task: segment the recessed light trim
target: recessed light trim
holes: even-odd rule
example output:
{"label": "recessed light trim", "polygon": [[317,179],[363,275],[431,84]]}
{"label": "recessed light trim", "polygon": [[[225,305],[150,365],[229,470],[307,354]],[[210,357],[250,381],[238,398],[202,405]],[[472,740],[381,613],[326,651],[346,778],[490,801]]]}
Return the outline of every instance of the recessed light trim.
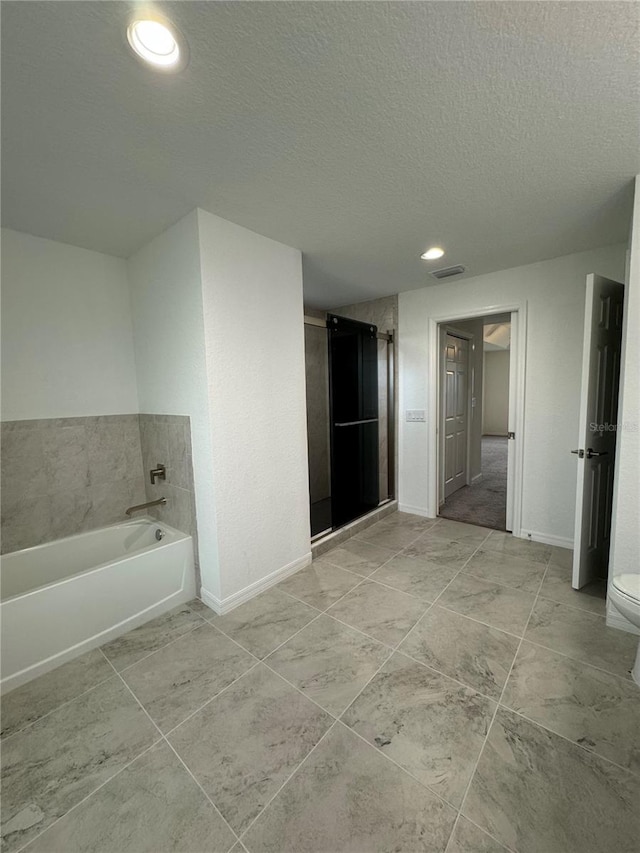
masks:
{"label": "recessed light trim", "polygon": [[422,254],[421,257],[422,260],[436,260],[444,256],[444,250],[439,247],[431,247]]}
{"label": "recessed light trim", "polygon": [[188,57],[186,42],[179,32],[169,21],[154,14],[133,18],[127,28],[127,42],[138,60],[158,71],[167,72],[173,72],[185,67]]}

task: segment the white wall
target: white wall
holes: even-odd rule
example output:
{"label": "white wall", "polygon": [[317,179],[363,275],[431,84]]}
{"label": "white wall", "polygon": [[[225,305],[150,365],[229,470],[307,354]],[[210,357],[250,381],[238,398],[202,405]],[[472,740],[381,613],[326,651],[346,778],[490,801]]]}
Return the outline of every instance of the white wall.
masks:
{"label": "white wall", "polygon": [[616,461],[610,559],[610,574],[635,573],[640,574],[640,328],[640,175],[636,179],[635,195],[628,275],[625,303],[620,401],[618,417],[619,430],[617,434]]}
{"label": "white wall", "polygon": [[496,350],[484,352],[484,367],[483,400],[482,406],[483,434],[488,435],[499,435],[506,436],[508,432],[509,398],[509,377],[510,355],[509,351],[500,351]]}
{"label": "white wall", "polygon": [[[493,315],[503,305],[526,301],[528,305],[526,368],[522,529],[569,544],[573,537],[576,479],[575,458],[570,453],[577,441],[586,274],[594,272],[622,281],[624,275],[625,245],[598,249],[456,282],[450,282],[400,294],[399,303],[400,410],[428,408],[427,378],[430,341],[428,337],[429,320],[434,317],[467,315],[471,310]],[[427,453],[427,423],[407,423],[400,417],[399,503],[428,512],[427,472],[431,463]],[[430,423],[436,413],[427,411],[427,419]]]}
{"label": "white wall", "polygon": [[211,409],[221,591],[219,597],[224,601],[275,574],[304,564],[310,557],[303,317],[301,253],[203,211],[198,211],[203,289],[208,384]]}
{"label": "white wall", "polygon": [[193,463],[201,581],[217,596],[220,590],[213,476],[213,459],[205,351],[205,343],[197,211],[194,211],[148,244],[128,261],[128,271],[131,288],[140,410],[145,413],[189,415],[191,419]]}
{"label": "white wall", "polygon": [[117,258],[10,230],[2,229],[2,420],[15,420],[133,413],[138,411],[130,301],[125,262]]}

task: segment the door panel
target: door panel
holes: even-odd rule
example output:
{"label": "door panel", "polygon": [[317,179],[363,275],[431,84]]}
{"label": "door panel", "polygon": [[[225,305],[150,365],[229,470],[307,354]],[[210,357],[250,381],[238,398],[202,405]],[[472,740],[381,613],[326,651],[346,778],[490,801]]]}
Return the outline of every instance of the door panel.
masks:
{"label": "door panel", "polygon": [[455,439],[453,435],[445,436],[445,482],[451,482],[455,475],[454,465],[453,464],[455,456],[453,446]]}
{"label": "door panel", "polygon": [[519,346],[524,346],[524,340],[520,339],[522,328],[520,315],[516,312],[512,312],[510,316],[511,322],[511,339],[509,365],[509,378],[508,401],[509,412],[508,417],[507,470],[506,531],[513,532],[515,489],[516,442],[522,440],[522,436],[516,434],[517,390],[516,354]]}
{"label": "door panel", "polygon": [[616,438],[624,289],[623,285],[595,275],[589,275],[587,281],[583,354],[583,366],[578,446],[573,452],[578,456],[577,495],[574,540],[573,585],[577,590],[594,579],[607,576],[610,541],[611,515]]}
{"label": "door panel", "polygon": [[333,526],[342,526],[379,505],[378,371],[377,327],[329,314],[328,323],[330,338],[329,352],[331,439],[331,489]]}
{"label": "door panel", "polygon": [[443,408],[444,414],[444,498],[448,497],[458,489],[467,484],[468,413],[468,369],[469,341],[447,332],[444,341],[445,375]]}

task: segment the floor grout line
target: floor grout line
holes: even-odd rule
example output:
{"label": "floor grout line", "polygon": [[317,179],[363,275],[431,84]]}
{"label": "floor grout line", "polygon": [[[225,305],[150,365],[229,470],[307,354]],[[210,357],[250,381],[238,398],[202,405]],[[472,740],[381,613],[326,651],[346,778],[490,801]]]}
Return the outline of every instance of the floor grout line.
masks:
{"label": "floor grout line", "polygon": [[429,785],[417,777],[410,771],[381,749],[373,744],[362,735],[346,723],[339,717],[336,722],[338,723],[362,741],[378,755],[387,761],[405,774],[415,782],[438,798],[444,804],[457,813],[459,808]]}
{"label": "floor grout line", "polygon": [[[489,578],[475,574],[468,570],[463,570],[464,574],[477,580],[489,584],[493,584],[520,593],[527,595],[536,595],[536,593],[530,590],[500,581],[494,578]],[[540,569],[543,575],[545,571],[544,566],[539,566]]]}
{"label": "floor grout line", "polygon": [[[465,567],[473,557],[481,548],[484,543],[485,539],[478,546],[475,550],[463,564],[462,568],[456,571],[455,575],[451,579],[436,598],[435,601],[429,604],[416,622],[403,638],[392,649],[390,653],[377,671],[369,680],[355,697],[340,714],[337,718],[329,711],[306,694],[294,684],[275,670],[266,662],[269,656],[277,650],[275,650],[262,661],[267,669],[268,669],[283,680],[286,683],[332,718],[339,721],[342,725],[346,725],[342,719],[348,710],[357,700],[357,699],[382,669],[389,661],[396,652],[403,655],[417,664],[426,667],[424,668],[451,680],[464,688],[484,697],[495,704],[494,713],[493,713],[491,722],[487,730],[487,735],[485,736],[485,740],[479,754],[478,759],[471,774],[467,788],[465,790],[459,809],[432,788],[417,778],[405,768],[400,765],[393,759],[381,750],[377,750],[366,738],[362,737],[359,733],[347,726],[345,726],[365,743],[373,749],[374,749],[399,769],[431,792],[448,805],[457,811],[457,815],[451,835],[453,835],[453,831],[458,821],[458,816],[460,815],[467,792],[474,775],[488,737],[489,732],[501,703],[501,699],[497,700],[495,698],[487,696],[479,691],[448,675],[413,658],[409,655],[405,655],[400,649],[400,647],[418,624],[434,605],[452,582],[463,572]],[[310,624],[318,619],[320,615],[328,615],[336,621],[348,628],[362,634],[366,637],[370,637],[371,636],[333,616],[328,612],[332,607],[368,580],[372,580],[379,585],[395,590],[395,588],[375,580],[370,576],[360,576],[353,572],[354,575],[362,578],[354,587],[343,594],[340,598],[333,602],[324,610],[319,612],[318,616],[317,616],[301,629],[298,633],[304,630]],[[547,563],[543,568],[544,569],[538,585],[538,590],[535,594],[515,588],[518,591],[522,591],[529,595],[533,596],[532,604],[524,631],[532,615],[534,607],[543,584],[548,569],[549,561]],[[509,632],[504,632],[519,640],[518,648],[515,655],[511,666],[501,692],[501,697],[503,696],[520,647],[523,641],[524,635],[520,636],[512,634]],[[378,571],[389,562],[402,553],[402,551],[390,557],[385,563],[381,564],[374,572]],[[308,605],[308,606],[315,607],[307,602],[290,593],[286,593],[292,598]],[[481,620],[476,620],[472,617],[468,617],[463,614],[456,614],[467,618],[485,625],[487,624],[479,621]],[[401,590],[396,591],[409,595],[412,599],[419,600],[416,596],[413,596],[409,593],[405,593]],[[496,582],[497,585],[503,586],[509,588],[514,588],[512,587],[507,587],[507,585]],[[338,566],[334,566],[344,571],[350,571]],[[290,638],[280,645],[285,645],[292,638]],[[565,738],[569,743],[575,743],[569,739]],[[372,640],[379,642],[376,638],[371,637]],[[335,722],[333,722],[330,728],[334,728]],[[487,627],[493,628],[494,626],[487,625]],[[502,707],[507,707],[506,705],[502,704]],[[529,720],[531,722],[535,724],[535,721]],[[594,753],[585,749],[584,751]],[[499,631],[503,629],[495,629]],[[329,729],[325,734],[328,734]],[[448,610],[450,608],[443,608]],[[455,613],[457,611],[450,611]],[[614,764],[616,762],[609,762]],[[284,589],[283,592],[287,592]],[[620,768],[624,770],[626,768]],[[263,807],[266,809],[267,806]],[[302,763],[304,763],[305,758]],[[259,814],[256,819],[259,817]]]}
{"label": "floor grout line", "polygon": [[[363,577],[361,582],[345,593],[338,599],[330,604],[326,609],[320,612],[314,621],[321,616],[326,616],[346,628],[361,635],[369,640],[387,648],[395,648],[386,641],[381,640],[366,632],[339,618],[330,612],[334,604],[338,604],[341,600],[360,586],[369,579]],[[302,599],[292,595],[291,593],[285,593],[295,600],[307,604],[307,602]],[[277,649],[267,655],[266,660],[274,654]],[[284,645],[290,641],[287,641],[280,645]],[[422,619],[422,614],[418,619]],[[421,600],[416,598],[417,602]]]}
{"label": "floor grout line", "polygon": [[[387,548],[387,550],[392,550],[389,546],[381,545],[377,542],[373,541],[369,538],[370,539],[365,539],[358,536],[354,536],[353,538],[360,542],[364,542],[368,544],[376,547]],[[414,544],[426,531],[422,531],[416,534],[417,535],[400,548],[400,551],[402,551]],[[378,533],[385,534],[383,533],[393,532],[389,530],[387,531],[378,531]],[[398,527],[402,530],[401,526]]]}
{"label": "floor grout line", "polygon": [[500,841],[494,836],[474,821],[459,811],[456,817],[453,828],[449,837],[444,853],[449,853],[449,847],[454,836],[456,828],[461,818],[470,823],[494,841],[508,853],[517,853],[517,851]]}
{"label": "floor grout line", "polygon": [[120,768],[116,772],[67,810],[64,814],[60,815],[50,824],[36,835],[29,839],[24,845],[17,848],[13,853],[20,853],[27,848],[39,838],[45,834],[58,823],[92,797],[99,791],[122,773],[140,758],[159,745],[162,741],[162,737],[160,737]]}
{"label": "floor grout line", "polygon": [[523,635],[514,633],[513,631],[508,631],[503,628],[499,628],[492,624],[481,620],[467,614],[463,614],[456,610],[441,603],[434,602],[434,605],[444,610],[457,616],[461,617],[490,629],[507,635],[518,640],[522,639]]}
{"label": "floor grout line", "polygon": [[[120,673],[104,651],[104,644],[84,653],[89,654],[95,651],[100,652],[102,657],[109,665],[113,671],[110,675],[47,712],[26,724],[19,729],[1,738],[0,743],[4,744],[17,734],[25,731],[36,723],[48,717],[56,711],[70,704],[113,678]],[[205,624],[210,624],[207,619],[194,611],[187,605],[188,609],[201,620],[195,625],[183,634],[164,644],[133,663],[124,668],[121,672],[125,672],[134,666],[192,633]],[[83,654],[76,658],[72,658],[68,663],[80,660]],[[56,667],[49,672],[54,672],[66,664],[62,663],[60,667]],[[27,682],[14,689],[18,690],[31,682]],[[15,691],[10,691],[3,695],[8,696]],[[50,673],[44,673],[43,678]]]}
{"label": "floor grout line", "polygon": [[461,687],[490,701],[497,704],[498,699],[487,694],[451,675],[441,670],[414,657],[400,647],[394,650],[396,654],[399,654],[416,664],[457,684]]}
{"label": "floor grout line", "polygon": [[213,800],[208,794],[202,785],[191,771],[188,766],[170,742],[164,737],[165,742],[179,761],[189,775],[198,787],[232,834],[233,840],[229,848],[229,852],[239,840],[239,836],[233,829]]}
{"label": "floor grout line", "polygon": [[164,742],[175,755],[201,791],[213,807],[221,819],[228,828],[235,840],[231,846],[232,848],[237,840],[240,840],[238,836],[214,802],[190,770],[186,764],[162,731],[159,726],[153,719],[147,710],[131,688],[126,682],[120,673],[117,673],[120,679],[135,701],[152,724],[156,728]]}
{"label": "floor grout line", "polygon": [[[365,738],[356,731],[346,724],[342,718],[353,704],[355,703],[362,694],[392,658],[394,654],[399,653],[399,648],[410,632],[407,633],[398,643],[393,646],[389,646],[385,644],[381,644],[386,648],[389,649],[389,653],[385,659],[378,668],[371,676],[363,686],[337,717],[321,705],[312,700],[299,688],[275,670],[271,670],[271,667],[265,662],[268,658],[262,661],[268,668],[281,678],[288,684],[299,692],[306,698],[313,702],[320,708],[335,720],[323,736],[324,738],[334,726],[339,723],[365,743],[370,748],[380,755],[412,779],[418,784],[435,795],[440,800],[448,806],[456,811],[457,811],[457,807],[447,800],[439,793],[416,777],[409,771],[384,752],[378,749]],[[289,781],[306,760],[315,747],[314,747],[292,774],[287,781]],[[369,638],[370,635],[365,634],[347,623],[340,623],[347,627],[360,633]],[[264,806],[262,811],[264,812],[268,806],[279,792],[276,792],[273,798]],[[464,688],[473,690],[473,688],[468,688],[468,686],[460,683]],[[427,612],[431,605],[426,608],[425,613]],[[261,816],[257,815],[253,822]],[[250,829],[251,824],[247,828],[245,832]],[[379,643],[380,641],[370,638]],[[364,582],[367,579],[363,579]],[[348,593],[344,594],[348,596]],[[341,621],[336,619],[335,621]]]}
{"label": "floor grout line", "polygon": [[[321,567],[334,569],[361,579],[368,577],[352,569],[347,569],[325,560],[317,559],[300,571],[308,570],[319,564]],[[298,573],[297,572],[280,582],[283,584],[288,580],[295,577]]]}
{"label": "floor grout line", "polygon": [[335,721],[340,718],[330,711],[308,695],[299,687],[264,661],[261,661],[262,665],[273,674],[283,681],[289,686],[295,690],[307,700],[313,704],[326,714],[331,717],[333,721]]}
{"label": "floor grout line", "polygon": [[[293,777],[309,758],[322,742],[336,726],[341,722],[339,718],[335,718],[332,724],[322,736],[316,744],[294,770],[283,784],[265,804],[260,812],[247,827],[240,836],[241,842],[242,839],[275,799],[285,786]],[[354,698],[351,704],[356,700],[387,663],[395,651],[391,650],[380,666]]]}
{"label": "floor grout line", "polygon": [[[389,653],[380,666],[345,709],[342,712],[338,718],[334,718],[334,721],[318,742],[301,762],[291,775],[263,808],[252,822],[243,832],[240,836],[233,830],[219,810],[212,799],[208,795],[183,761],[167,738],[167,736],[184,723],[218,696],[224,692],[236,682],[257,667],[262,662],[264,662],[234,639],[228,635],[217,626],[193,611],[190,611],[199,618],[201,624],[195,626],[189,631],[174,640],[155,650],[148,655],[121,671],[120,673],[116,668],[113,662],[106,655],[102,648],[99,649],[102,655],[122,683],[146,716],[160,735],[160,739],[152,744],[148,749],[150,749],[162,740],[165,742],[183,765],[194,781],[202,791],[205,796],[215,809],[236,839],[239,840],[255,822],[282,789],[307,759],[320,743],[328,734],[339,721],[340,723],[351,731],[371,748],[380,753],[385,758],[418,783],[429,790],[441,800],[451,807],[455,809],[453,805],[447,801],[434,791],[419,780],[415,779],[409,772],[380,750],[378,750],[364,738],[345,724],[340,718],[345,714],[348,709],[358,698],[371,682],[385,666],[411,632],[415,626],[423,617],[433,605],[433,603],[427,606],[412,628],[407,632],[395,646],[390,646],[384,643],[380,644],[389,649]],[[250,668],[215,695],[172,729],[165,735],[144,707],[138,698],[125,680],[122,674],[135,665],[148,657],[150,657],[158,651],[172,644],[178,640],[189,635],[203,624],[208,624],[233,642],[240,648],[241,648],[255,659],[255,663]],[[268,657],[296,636],[321,616],[326,614],[328,609],[348,595],[368,580],[368,576],[358,576],[362,578],[354,587],[334,602],[324,611],[317,610],[317,615],[296,632],[271,651],[265,658]],[[296,690],[316,705],[331,717],[333,717],[333,715],[317,703],[312,700],[295,686],[265,663],[265,667],[271,671]],[[333,619],[346,627],[356,631],[364,636],[369,638],[379,643],[376,639],[354,627],[344,623],[332,616]],[[143,754],[149,750],[145,750],[133,758],[132,761],[115,774],[110,779],[105,781],[105,784],[116,776]],[[398,552],[389,557],[387,561],[379,566],[375,571],[382,567],[400,553]],[[66,815],[80,804],[79,802],[65,813]],[[85,798],[86,800],[93,795],[94,791]],[[459,570],[452,580],[459,574],[461,570]],[[315,610],[312,605],[306,605],[311,607]],[[378,584],[381,586],[387,586],[383,584]],[[289,596],[294,599],[296,596]],[[57,820],[62,819],[63,815]],[[408,594],[412,598],[416,598]],[[46,828],[43,832],[47,832]],[[111,679],[104,679],[106,681]],[[94,790],[100,790],[98,788]]]}
{"label": "floor grout line", "polygon": [[164,736],[167,738],[175,732],[179,728],[192,719],[193,717],[235,685],[239,681],[257,668],[263,662],[257,659],[250,667],[228,684],[187,715],[186,717],[166,732]]}
{"label": "floor grout line", "polygon": [[[476,578],[489,584],[492,583],[505,588],[513,589],[517,592],[522,592],[533,597],[532,602],[527,621],[523,630],[523,634],[519,636],[487,624],[464,614],[460,614],[445,607],[443,608],[458,615],[484,625],[487,627],[502,631],[518,640],[518,646],[498,700],[492,697],[487,696],[479,691],[448,675],[415,659],[401,651],[400,647],[428,612],[439,600],[450,585],[461,573],[470,574],[464,571],[469,562],[481,548],[490,534],[476,546],[476,548],[441,591],[432,603],[428,603],[424,611],[412,627],[399,642],[391,650],[389,654],[378,669],[337,718],[323,706],[313,700],[308,696],[294,684],[271,667],[266,661],[269,656],[262,661],[267,668],[282,679],[286,683],[306,698],[311,701],[331,717],[334,718],[334,722],[320,740],[326,737],[336,724],[337,721],[358,737],[366,744],[380,754],[401,771],[405,773],[417,783],[421,785],[431,792],[450,807],[455,809],[457,813],[455,821],[449,838],[449,842],[453,835],[463,808],[466,798],[485,747],[488,740],[489,734],[498,710],[501,706],[507,708],[502,701],[507,685],[521,646],[524,639],[524,634],[531,618],[536,603],[540,594],[544,580],[547,574],[551,556],[547,560],[543,567],[543,571],[538,586],[536,593],[532,593],[527,590],[523,590],[506,584],[502,584],[498,581],[488,581],[482,578]],[[363,692],[389,661],[396,652],[403,655],[408,659],[425,668],[453,681],[462,687],[482,696],[483,696],[495,704],[494,711],[482,746],[466,787],[459,807],[455,806],[430,787],[416,777],[381,750],[379,750],[366,739],[353,729],[345,724],[343,717]],[[367,581],[370,581],[386,588],[403,593],[413,599],[424,602],[424,600],[402,590],[398,590],[394,587],[376,580],[372,575],[379,570],[390,561],[401,555],[408,556],[403,554],[404,549],[395,553],[379,566],[369,575],[365,576],[361,576],[356,573],[344,568],[340,566],[336,566],[327,560],[328,564],[362,578],[357,584],[325,608],[319,612],[317,616],[301,629],[298,633],[303,630],[310,624],[318,619],[320,615],[328,615],[336,621],[349,629],[354,630],[366,637],[380,643],[380,641],[368,634],[341,620],[338,619],[329,612],[332,607]],[[260,816],[268,807],[282,789],[304,763],[321,741],[318,742],[301,763],[293,772],[289,778],[269,802],[265,805],[260,813],[241,835],[242,838]],[[286,593],[292,598],[308,605],[308,606],[315,607],[297,596],[290,593]],[[489,834],[481,827],[477,827],[490,837],[494,838]],[[523,715],[518,715],[523,717],[533,724],[537,724]],[[576,743],[568,738],[563,738],[570,743]],[[584,751],[593,754],[593,752],[583,748]],[[282,645],[286,644],[290,640],[286,640]],[[557,734],[551,730],[547,730],[552,733]],[[608,761],[618,767],[615,763]],[[541,726],[544,730],[547,727]],[[421,533],[414,541],[420,537]],[[275,650],[269,654],[274,654]],[[404,547],[410,547],[410,544]],[[624,770],[627,768],[620,768]]]}
{"label": "floor grout line", "polygon": [[[333,606],[337,604],[369,580],[367,576],[357,576],[361,578],[357,584],[334,601],[323,610],[316,607],[284,590],[280,590],[291,598],[317,610],[317,615],[305,625],[268,653],[262,660],[265,660],[314,622],[322,615],[326,615],[333,619],[337,622],[390,649],[390,644],[385,643],[361,630],[339,619],[328,612]],[[382,564],[380,568],[396,556],[395,554]],[[213,625],[223,633],[225,633],[220,627]]]}
{"label": "floor grout line", "polygon": [[[239,836],[240,841],[265,812],[282,790],[309,758],[322,742],[339,722],[344,725],[339,718],[335,718],[331,725],[315,745],[295,769],[283,784],[265,804],[260,812]],[[354,703],[387,663],[395,652],[395,648],[389,650],[389,653],[381,664],[344,710],[342,714]],[[393,557],[388,558],[393,560]]]}
{"label": "floor grout line", "polygon": [[[114,678],[114,674],[112,671],[111,674],[85,690],[69,699],[42,715],[27,723],[23,726],[10,734],[3,736],[0,740],[0,745],[4,746],[8,741],[16,735],[25,732],[37,723],[49,717],[57,711],[62,709]],[[9,696],[10,692],[4,695]],[[101,651],[98,647],[97,651]],[[77,658],[72,660],[79,660]]]}
{"label": "floor grout line", "polygon": [[[369,582],[409,597],[421,603],[432,603],[423,598],[399,589],[376,579],[371,576],[367,577],[359,576],[361,581],[330,604],[320,612],[326,613],[336,604],[364,583]],[[283,590],[287,595],[312,607],[316,605],[312,605],[303,598],[288,591]]]}
{"label": "floor grout line", "polygon": [[492,729],[499,709],[502,705],[502,700],[508,684],[517,658],[530,620],[533,614],[539,593],[547,573],[550,557],[549,556],[536,595],[532,604],[526,624],[514,655],[502,689],[495,708],[490,722],[487,728],[487,732],[470,776],[461,801],[459,812],[453,827],[451,835],[454,833],[460,817],[463,813],[463,810],[480,762],[483,755]]}
{"label": "floor grout line", "polygon": [[527,643],[554,653],[564,658],[587,668],[592,669],[605,674],[619,679],[628,684],[635,685],[630,674],[625,676],[597,666],[594,664],[572,656],[555,648],[531,639],[523,635],[523,640]]}
{"label": "floor grout line", "polygon": [[588,754],[602,760],[635,777],[640,778],[640,771],[635,771],[616,762],[593,749],[589,749],[582,744],[576,741],[540,722],[514,709],[500,701],[500,707],[555,736],[556,736],[577,747]]}
{"label": "floor grout line", "polygon": [[[149,652],[142,657],[120,670],[117,669],[115,665],[104,651],[104,645],[98,647],[104,656],[118,674],[127,670],[160,651],[172,645],[176,642],[192,633],[206,623],[205,619],[190,608],[188,608],[191,614],[196,616],[200,621],[189,628],[189,629],[179,636],[172,639],[155,649]],[[131,632],[127,632],[120,637],[116,638],[117,641]],[[145,627],[150,623],[144,623]],[[187,604],[182,606],[188,607]],[[172,611],[166,611],[169,613]]]}
{"label": "floor grout line", "polygon": [[481,546],[479,545],[463,564],[456,572],[430,605],[407,633],[402,642],[405,642],[432,608],[436,606],[439,600],[449,587],[460,574]]}
{"label": "floor grout line", "polygon": [[[398,556],[419,560],[424,558],[403,554],[411,546],[426,533],[431,532],[441,520],[437,519],[428,529],[422,531],[403,548],[392,554],[369,575],[360,575],[355,571],[338,566],[320,556],[316,559],[360,579],[356,584],[323,610],[292,594],[281,589],[291,600],[300,602],[316,613],[311,619],[262,658],[253,653],[215,623],[215,618],[221,618],[211,610],[211,620],[184,604],[199,621],[184,633],[119,671],[101,647],[97,649],[113,671],[111,675],[2,739],[3,745],[17,734],[23,733],[38,722],[108,682],[116,675],[159,734],[159,738],[129,761],[101,784],[16,851],[19,853],[85,802],[144,755],[164,741],[190,776],[227,827],[235,840],[231,846],[238,844],[245,850],[242,839],[262,816],[336,725],[340,725],[355,735],[368,746],[448,806],[457,812],[446,846],[448,850],[461,817],[469,822],[506,849],[510,849],[481,826],[463,814],[463,809],[486,747],[499,710],[502,708],[547,732],[556,736],[587,753],[635,777],[636,773],[612,760],[510,707],[504,701],[507,688],[524,642],[542,648],[578,664],[631,683],[626,677],[586,662],[553,648],[524,638],[540,598],[601,619],[600,614],[557,601],[542,594],[543,585],[552,565],[553,550],[543,565],[544,570],[535,593],[495,581],[473,575],[465,570],[471,560],[485,545],[493,532],[488,533],[431,603],[411,594],[371,577]],[[317,742],[242,832],[236,832],[224,817],[214,801],[208,794],[168,739],[170,735],[243,678],[258,668],[260,664],[329,716],[332,722]],[[494,709],[483,742],[464,790],[459,808],[455,806],[431,787],[417,778],[408,770],[345,723],[343,717],[385,667],[396,653],[427,669],[495,703]],[[182,639],[191,635],[205,624],[211,627],[255,660],[249,668],[164,734],[126,681],[124,675],[132,668]],[[337,716],[325,708],[275,669],[267,662],[270,657],[325,614],[337,623],[386,649],[388,653],[382,663],[355,696]],[[519,641],[498,700],[455,678],[411,656],[400,648],[435,605],[446,611],[513,637]],[[368,581],[400,593],[425,605],[425,609],[397,644],[391,645],[332,615],[329,610]],[[480,581],[521,592],[534,598],[521,636],[456,611],[439,603],[445,592],[461,574],[473,577]],[[383,549],[390,552],[390,548],[359,538],[356,534],[351,540]],[[497,550],[486,552],[522,560],[526,559]],[[443,540],[456,541],[454,537],[436,537]],[[335,545],[339,549],[350,540]],[[375,524],[383,524],[384,518]]]}
{"label": "floor grout line", "polygon": [[[606,625],[606,614],[601,614],[573,604],[569,604],[563,601],[559,601],[547,595],[540,593],[538,597],[551,603],[566,607],[572,610],[576,610],[599,619],[604,620]],[[606,596],[605,599],[598,599],[606,603]],[[575,591],[577,595],[579,591]],[[605,626],[610,628],[613,626]],[[618,630],[617,628],[612,630]]]}
{"label": "floor grout line", "polygon": [[[305,762],[318,745],[338,723],[361,740],[370,748],[431,793],[453,810],[457,812],[457,807],[447,800],[439,793],[416,777],[387,754],[378,749],[365,738],[345,723],[342,718],[397,652],[406,638],[406,634],[394,647],[385,646],[390,651],[385,659],[354,697],[337,717],[320,705],[317,706],[333,717],[334,721],[327,731],[293,772],[283,785],[265,805],[260,813],[241,835],[241,840],[244,835],[266,810],[270,804]],[[284,677],[280,676],[288,684],[296,689],[306,698],[311,698]],[[276,670],[275,674],[280,675]]]}
{"label": "floor grout line", "polygon": [[[345,571],[349,571],[354,574],[358,574],[361,578],[369,578],[374,572],[379,570],[383,566],[402,553],[402,549],[399,551],[392,551],[392,549],[386,548],[381,548],[381,550],[389,551],[391,555],[378,566],[370,571],[369,574],[365,575],[359,573],[353,569],[343,569],[343,567],[333,563],[329,560],[318,558],[318,562],[324,562],[337,568],[341,568]],[[366,562],[367,562],[365,558],[361,558]],[[380,546],[371,546],[374,547],[382,547]],[[369,542],[364,544],[370,544]],[[329,554],[332,552],[326,552]]]}
{"label": "floor grout line", "polygon": [[[342,539],[331,539],[332,548],[328,548],[327,551],[340,547],[345,543],[355,538],[361,530],[363,532],[384,521],[393,515],[398,512],[397,505],[397,498],[387,500],[383,505],[390,510],[384,513],[377,514],[371,519],[365,519],[368,523],[364,524],[352,533]],[[324,544],[326,535],[326,540],[335,534],[342,534],[347,532],[351,525],[358,525],[365,521],[364,515],[343,527],[334,529],[328,528],[311,538],[311,548],[320,543]],[[391,508],[391,504],[395,502],[395,508]],[[319,555],[313,559],[319,559],[321,555]],[[372,512],[376,512],[375,508]]]}
{"label": "floor grout line", "polygon": [[[372,575],[365,579],[370,582],[395,592],[408,596],[413,599],[420,602],[425,602],[425,599],[412,593],[407,592],[375,578]],[[383,569],[383,566],[379,567]]]}
{"label": "floor grout line", "polygon": [[301,761],[273,795],[267,801],[259,812],[237,838],[243,844],[242,840],[264,813],[288,783],[330,733],[338,723],[338,718],[334,720],[318,741]]}

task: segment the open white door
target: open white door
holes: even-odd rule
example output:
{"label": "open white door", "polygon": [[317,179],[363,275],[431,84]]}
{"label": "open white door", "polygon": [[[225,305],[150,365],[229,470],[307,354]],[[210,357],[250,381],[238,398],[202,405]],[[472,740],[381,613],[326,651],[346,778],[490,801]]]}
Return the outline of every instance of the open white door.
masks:
{"label": "open white door", "polygon": [[469,339],[456,336],[445,329],[443,410],[444,458],[444,495],[445,499],[468,483],[468,463],[469,419],[468,409],[469,399]]}
{"label": "open white door", "polygon": [[609,553],[619,387],[624,288],[622,284],[591,274],[587,278],[581,397],[579,423],[578,448],[570,451],[578,456],[577,489],[572,586],[577,589],[598,578],[606,577]]}
{"label": "open white door", "polygon": [[[518,349],[518,313],[511,313],[509,375],[508,402],[508,427],[506,505],[506,531],[513,532],[515,471],[516,422],[517,414],[517,383],[516,356]],[[517,436],[517,440],[521,440],[521,436]]]}

